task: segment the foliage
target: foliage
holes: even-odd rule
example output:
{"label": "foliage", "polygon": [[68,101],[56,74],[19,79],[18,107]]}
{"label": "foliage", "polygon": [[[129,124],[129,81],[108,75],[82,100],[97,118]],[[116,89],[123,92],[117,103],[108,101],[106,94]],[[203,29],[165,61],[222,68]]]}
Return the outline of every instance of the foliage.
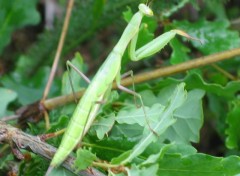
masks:
{"label": "foliage", "polygon": [[[239,124],[240,106],[239,99],[240,83],[237,79],[239,75],[239,56],[216,64],[220,69],[216,69],[210,65],[163,78],[136,85],[135,90],[142,96],[145,114],[137,97],[118,91],[111,91],[102,105],[87,135],[83,137],[82,147],[72,153],[76,160],[73,166],[74,170],[81,170],[90,167],[95,167],[105,174],[114,175],[183,175],[240,175],[239,160],[240,137]],[[232,1],[209,1],[205,0],[201,3],[191,0],[173,0],[166,2],[161,0],[149,2],[156,15],[152,18],[144,18],[140,29],[137,47],[140,47],[161,33],[177,28],[185,31],[192,36],[203,40],[203,45],[193,40],[188,42],[185,38],[177,36],[160,52],[148,59],[134,63],[130,62],[126,51],[123,60],[121,74],[132,69],[135,74],[155,69],[161,62],[165,66],[183,63],[199,56],[205,56],[239,47],[240,45],[239,28],[235,29],[231,20],[240,15],[240,10],[235,8]],[[138,3],[146,1],[136,0],[87,1],[79,0],[75,2],[59,68],[58,74],[51,88],[50,97],[65,95],[72,92],[69,80],[69,73],[72,79],[74,91],[85,89],[88,85],[73,69],[68,73],[61,70],[66,70],[64,58],[72,58],[72,63],[83,72],[92,78],[105,58],[118,40],[127,23],[136,11]],[[63,23],[63,19],[56,21],[54,31],[43,30],[25,53],[16,53],[13,59],[14,67],[2,75],[0,79],[0,116],[12,115],[17,108],[40,100],[50,72],[51,65]],[[9,52],[4,50],[16,30],[25,26],[36,24],[39,20],[40,15],[36,11],[36,1],[24,1],[20,4],[14,0],[10,1],[0,0],[0,52]],[[49,163],[40,156],[32,155],[30,160],[19,161],[15,160],[12,153],[1,144],[0,175],[5,175],[13,166],[17,166],[19,175],[43,175],[46,171]],[[44,119],[37,123],[29,122],[25,132],[35,134],[33,135],[54,132],[67,127],[72,113],[76,106],[73,102],[60,108],[52,110],[49,114],[51,123],[51,128],[47,130],[43,129]],[[52,171],[51,175],[76,175],[60,167]],[[46,141],[55,146],[59,146],[62,136]],[[230,74],[236,79],[231,79],[226,73]],[[60,3],[65,7],[67,0]],[[13,126],[18,122],[12,121]],[[2,63],[0,59],[0,72]]]}
{"label": "foliage", "polygon": [[6,0],[1,0],[0,3],[0,12],[1,10],[0,17],[0,54],[4,48],[10,41],[13,31],[24,26],[37,24],[39,21],[40,17],[35,7],[37,2],[36,0],[31,1],[25,0],[21,1],[19,4],[17,0],[4,1]]}
{"label": "foliage", "polygon": [[17,95],[14,91],[10,90],[11,89],[0,88],[0,93],[2,96],[0,102],[1,106],[0,109],[1,107],[0,112],[1,112],[0,115],[8,114],[7,111],[7,107],[9,103],[15,99],[16,99]]}

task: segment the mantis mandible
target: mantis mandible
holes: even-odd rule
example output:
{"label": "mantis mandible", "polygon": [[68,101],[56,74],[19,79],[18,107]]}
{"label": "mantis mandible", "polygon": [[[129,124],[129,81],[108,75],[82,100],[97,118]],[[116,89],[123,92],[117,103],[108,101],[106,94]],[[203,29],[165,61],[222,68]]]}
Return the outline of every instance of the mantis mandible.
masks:
{"label": "mantis mandible", "polygon": [[130,93],[137,96],[141,99],[140,95],[124,87],[120,84],[121,78],[120,72],[121,66],[121,60],[124,53],[129,44],[129,55],[132,61],[136,61],[145,58],[154,54],[161,50],[168,42],[178,34],[188,38],[195,39],[190,36],[184,32],[180,30],[172,30],[163,34],[140,48],[136,50],[136,46],[138,35],[139,30],[143,16],[153,16],[153,12],[148,6],[144,4],[139,4],[139,10],[132,18],[125,29],[120,39],[100,68],[91,82],[76,108],[66,131],[59,147],[51,162],[46,175],[55,167],[61,164],[71,152],[74,148],[81,140],[83,136],[84,131],[89,118],[94,118],[99,105],[96,105],[96,102],[101,101],[104,95],[111,87],[114,80],[116,79],[117,87],[122,90]]}

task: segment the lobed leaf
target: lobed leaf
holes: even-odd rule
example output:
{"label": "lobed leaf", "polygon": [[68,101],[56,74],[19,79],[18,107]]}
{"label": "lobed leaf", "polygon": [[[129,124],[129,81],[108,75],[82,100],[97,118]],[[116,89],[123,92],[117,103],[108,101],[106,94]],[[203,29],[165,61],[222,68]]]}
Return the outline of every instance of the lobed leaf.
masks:
{"label": "lobed leaf", "polygon": [[196,73],[189,73],[185,78],[181,79],[170,78],[166,78],[165,80],[158,83],[158,85],[159,87],[175,84],[182,82],[185,82],[186,84],[186,89],[200,89],[204,90],[208,93],[210,93],[223,97],[227,99],[233,99],[235,96],[236,92],[240,90],[240,82],[238,81],[231,81],[229,82],[224,86],[214,83],[208,83],[204,80],[200,74]]}
{"label": "lobed leaf", "polygon": [[[182,83],[177,86],[170,99],[167,106],[165,107],[163,112],[162,113],[159,117],[159,121],[157,122],[152,126],[151,127],[154,132],[159,136],[171,125],[176,122],[176,119],[173,118],[173,113],[178,107],[182,105],[186,98],[186,93],[184,90],[185,83]],[[144,131],[143,136],[140,142],[134,147],[132,153],[128,156],[129,157],[120,163],[123,164],[130,162],[133,158],[134,158],[140,154],[147,148],[149,144],[157,140],[156,135],[151,131],[149,131],[148,126],[146,126]]]}
{"label": "lobed leaf", "polygon": [[140,168],[134,165],[129,169],[128,168],[126,169],[129,176],[144,176],[149,175],[153,176],[157,174],[158,168],[159,167],[158,164],[154,164],[154,165],[149,166],[151,167],[146,167]]}
{"label": "lobed leaf", "polygon": [[[0,81],[3,85],[5,87],[9,89],[13,90],[17,93],[18,97],[18,101],[23,105],[29,104],[36,101],[40,99],[42,95],[42,91],[47,81],[47,76],[50,70],[48,69],[50,68],[43,68],[36,73],[30,78],[26,78],[25,75],[22,75],[18,73],[13,74],[9,76],[5,75],[7,76],[2,77]],[[54,85],[53,83],[52,90],[54,90]]]}
{"label": "lobed leaf", "polygon": [[106,118],[102,117],[98,119],[92,124],[91,129],[95,131],[99,140],[103,139],[104,135],[108,135],[107,134],[112,128],[114,124],[115,120],[115,116],[116,115],[112,114]]}
{"label": "lobed leaf", "polygon": [[185,102],[180,107],[176,109],[173,115],[175,119],[177,119],[176,123],[175,123],[168,128],[161,137],[162,141],[166,140],[178,143],[185,143],[190,144],[190,142],[199,142],[200,135],[199,131],[203,124],[203,116],[202,103],[202,99],[204,95],[204,91],[199,89],[195,89],[193,90],[188,92],[187,98]]}

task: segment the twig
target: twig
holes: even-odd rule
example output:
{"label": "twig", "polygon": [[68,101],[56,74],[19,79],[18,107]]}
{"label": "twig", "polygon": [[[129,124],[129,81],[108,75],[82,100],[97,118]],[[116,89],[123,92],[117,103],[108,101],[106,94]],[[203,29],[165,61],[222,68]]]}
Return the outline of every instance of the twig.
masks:
{"label": "twig", "polygon": [[[166,67],[143,73],[134,76],[134,82],[135,84],[144,82],[162,77],[173,75],[182,72],[184,72],[191,69],[196,68],[202,67],[213,63],[225,60],[230,59],[233,57],[240,55],[240,48],[236,48],[236,49],[229,50],[207,56],[201,57],[176,65]],[[56,98],[49,99],[44,102],[44,106],[49,110],[53,109],[57,107],[65,104],[69,102],[73,102],[74,98],[72,94],[69,95],[56,97]],[[132,85],[132,79],[133,78],[129,77],[122,80],[121,83],[123,86],[127,86]],[[84,91],[85,90],[81,90],[83,91],[77,92],[77,98],[79,98],[83,95]],[[116,89],[116,85],[114,82],[113,88]]]}
{"label": "twig", "polygon": [[[24,156],[20,153],[19,149],[24,149],[32,152],[45,158],[50,160],[54,155],[56,151],[56,148],[40,140],[40,138],[35,136],[32,136],[23,132],[16,128],[6,124],[5,122],[1,121],[0,122],[0,142],[5,142],[9,144],[16,153],[14,153],[16,157],[21,158]],[[77,174],[79,175],[90,176],[104,176],[104,174],[93,168],[91,168],[86,170],[78,172]],[[74,173],[76,173],[73,169],[72,168],[75,158],[69,156],[65,161],[62,166]]]}
{"label": "twig", "polygon": [[68,29],[71,13],[74,2],[74,0],[69,0],[68,4],[65,18],[64,22],[63,27],[60,38],[58,45],[57,51],[55,56],[54,61],[49,78],[43,94],[42,101],[43,103],[44,101],[48,95],[52,82],[56,72],[57,67],[60,57],[64,42],[66,34]]}
{"label": "twig", "polygon": [[0,119],[3,121],[17,120],[20,116],[21,115],[9,115],[11,116],[6,116],[3,118]]}
{"label": "twig", "polygon": [[[229,59],[238,55],[240,55],[240,48],[236,48],[236,49],[229,50],[214,54],[207,56],[197,58],[180,64],[154,70],[146,73],[142,73],[134,76],[134,82],[136,83],[140,83],[151,80],[161,77],[163,77],[175,74],[189,70],[194,68],[198,68],[204,66],[217,62]],[[122,80],[121,84],[125,86],[133,84],[131,78],[127,78],[123,80]]]}

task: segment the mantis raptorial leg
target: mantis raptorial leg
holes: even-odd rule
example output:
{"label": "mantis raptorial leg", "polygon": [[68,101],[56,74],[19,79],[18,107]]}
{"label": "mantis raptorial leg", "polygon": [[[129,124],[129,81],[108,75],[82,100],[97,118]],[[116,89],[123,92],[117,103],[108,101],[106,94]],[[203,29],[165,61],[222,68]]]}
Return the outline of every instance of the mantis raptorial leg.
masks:
{"label": "mantis raptorial leg", "polygon": [[191,39],[194,39],[186,33],[180,30],[172,30],[161,35],[156,38],[142,47],[136,50],[136,46],[138,35],[139,30],[143,16],[153,16],[153,12],[148,6],[144,4],[139,4],[139,11],[135,13],[127,26],[124,31],[120,39],[106,59],[98,71],[89,85],[85,93],[79,102],[74,112],[70,122],[59,147],[51,162],[48,170],[46,176],[55,167],[61,164],[74,148],[81,140],[84,132],[85,131],[85,127],[91,114],[95,115],[95,110],[98,108],[95,102],[102,98],[106,92],[110,89],[114,80],[116,80],[117,84],[122,88],[120,82],[121,77],[120,75],[121,67],[121,63],[122,57],[128,45],[130,45],[129,55],[131,60],[136,61],[150,56],[158,52],[173,38],[178,34]]}
{"label": "mantis raptorial leg", "polygon": [[[121,74],[121,79],[128,77],[130,75],[132,79],[132,88],[135,93],[135,83],[134,82],[133,71],[131,70],[127,72],[122,75]],[[136,101],[136,97],[137,96],[133,95],[134,99],[134,104],[135,102],[136,107],[138,107]]]}

